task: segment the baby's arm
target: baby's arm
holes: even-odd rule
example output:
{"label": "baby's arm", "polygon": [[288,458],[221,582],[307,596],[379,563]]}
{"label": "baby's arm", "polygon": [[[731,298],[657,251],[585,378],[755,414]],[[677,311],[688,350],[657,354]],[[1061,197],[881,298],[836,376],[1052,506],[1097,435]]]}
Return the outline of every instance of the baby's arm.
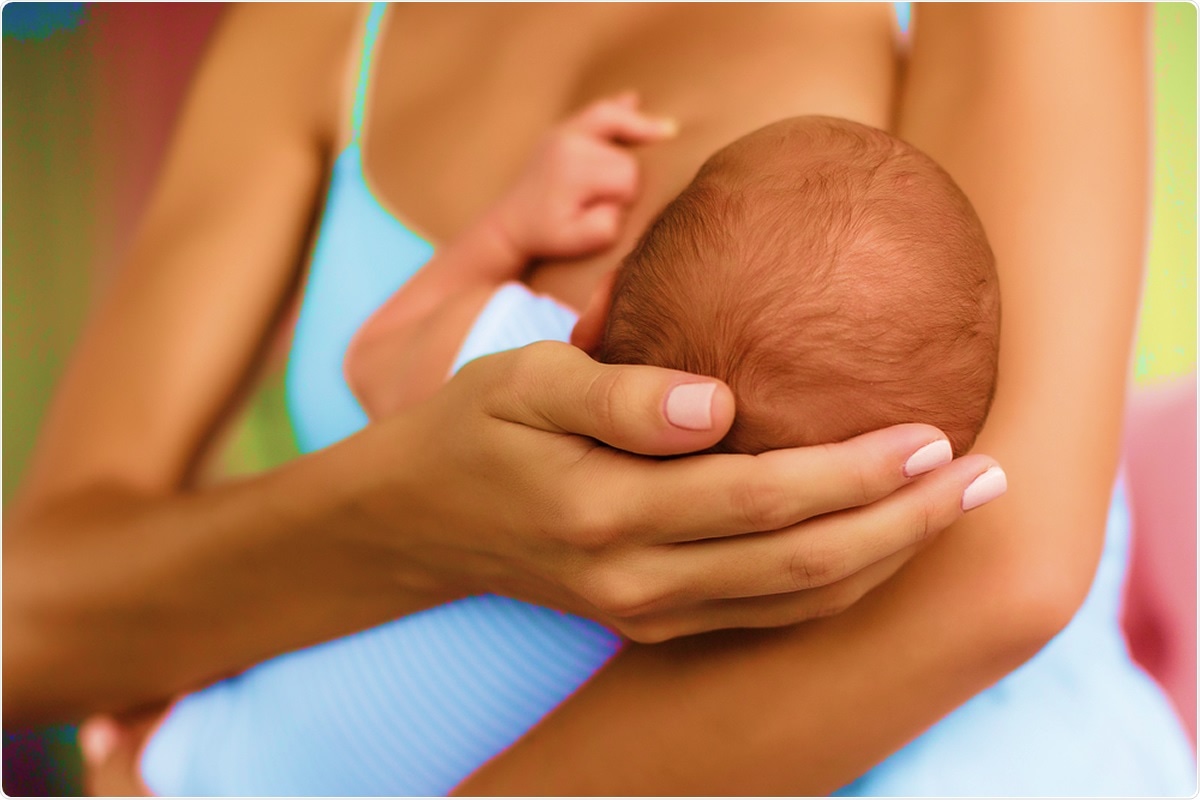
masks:
{"label": "baby's arm", "polygon": [[604,250],[616,241],[624,208],[636,198],[638,177],[637,161],[623,145],[658,141],[674,134],[673,124],[640,113],[635,95],[629,94],[596,103],[549,132],[512,188],[475,223],[439,251],[363,325],[348,348],[344,366],[348,384],[371,419],[404,409],[432,395],[445,379],[457,351],[475,318],[498,287],[519,277],[532,258],[573,258]]}

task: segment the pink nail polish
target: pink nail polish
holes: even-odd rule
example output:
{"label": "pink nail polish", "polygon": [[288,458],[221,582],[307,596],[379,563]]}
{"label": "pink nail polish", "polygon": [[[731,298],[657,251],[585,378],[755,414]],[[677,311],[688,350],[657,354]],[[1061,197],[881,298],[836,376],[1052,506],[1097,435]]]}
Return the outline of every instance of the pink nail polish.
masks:
{"label": "pink nail polish", "polygon": [[665,406],[665,414],[669,422],[676,427],[689,430],[708,430],[712,428],[712,402],[716,387],[715,383],[690,383],[676,386],[667,395]]}
{"label": "pink nail polish", "polygon": [[909,457],[904,466],[903,470],[906,477],[912,477],[922,474],[949,463],[953,458],[951,444],[945,439],[939,439],[920,448]]}
{"label": "pink nail polish", "polygon": [[1007,489],[1007,481],[1005,472],[998,466],[993,466],[977,477],[965,490],[962,497],[962,511],[968,511],[991,501],[1004,494]]}

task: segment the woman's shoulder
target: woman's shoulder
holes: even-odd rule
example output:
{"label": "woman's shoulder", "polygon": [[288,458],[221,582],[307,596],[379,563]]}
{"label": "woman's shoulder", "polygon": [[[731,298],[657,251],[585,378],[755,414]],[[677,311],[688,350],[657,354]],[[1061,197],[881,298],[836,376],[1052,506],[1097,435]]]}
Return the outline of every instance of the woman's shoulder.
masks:
{"label": "woman's shoulder", "polygon": [[281,43],[290,43],[290,47],[276,52],[279,57],[302,60],[327,54],[330,46],[345,48],[349,43],[351,31],[362,26],[369,9],[368,3],[239,3],[230,5],[223,15],[222,26],[224,30],[261,40],[266,47],[278,48]]}
{"label": "woman's shoulder", "polygon": [[220,75],[219,79],[245,89],[247,83],[258,84],[258,91],[241,95],[266,97],[282,113],[311,128],[320,138],[332,141],[338,134],[355,62],[360,35],[368,10],[366,3],[246,3],[231,5],[226,11],[210,45],[204,68]]}

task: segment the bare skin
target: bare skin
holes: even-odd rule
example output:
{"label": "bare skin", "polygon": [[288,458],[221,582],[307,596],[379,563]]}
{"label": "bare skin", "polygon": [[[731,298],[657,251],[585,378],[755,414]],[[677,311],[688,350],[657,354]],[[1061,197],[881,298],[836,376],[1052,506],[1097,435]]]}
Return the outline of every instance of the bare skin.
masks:
{"label": "bare skin", "polygon": [[533,259],[579,257],[609,250],[620,236],[628,205],[638,197],[639,167],[630,146],[660,142],[676,135],[677,125],[673,120],[650,116],[639,110],[637,93],[630,92],[599,100],[545,134],[516,183],[479,219],[437,251],[402,288],[386,300],[356,332],[345,352],[342,368],[348,385],[371,420],[391,415],[433,396],[446,378],[467,331],[489,297],[504,283],[519,280]]}
{"label": "bare skin", "polygon": [[[1064,624],[1084,597],[1101,543],[1103,517],[1116,460],[1117,431],[1143,237],[1145,108],[1142,10],[1086,8],[945,7],[925,14],[899,116],[901,133],[948,167],[979,209],[1001,263],[1006,338],[995,410],[978,447],[1002,456],[1015,486],[1007,499],[971,515],[897,577],[846,613],[776,634],[711,636],[656,647],[634,647],[522,741],[460,788],[465,793],[829,792],[875,762],[1036,651]],[[676,191],[715,146],[782,115],[822,113],[885,126],[892,116],[893,61],[885,9],[869,7],[771,6],[768,10],[709,9],[695,18],[648,6],[586,6],[597,18],[580,25],[554,25],[552,8],[520,9],[527,17],[498,17],[497,9],[452,18],[452,9],[401,7],[385,37],[369,138],[367,168],[381,197],[437,242],[470,221],[513,175],[537,133],[581,103],[575,94],[624,90],[644,70],[646,104],[678,117],[694,133],[645,160],[646,202],[634,217]],[[126,436],[178,428],[160,409],[198,406],[159,457],[77,463],[63,445],[42,463],[55,465],[53,480],[42,478],[41,498],[115,474],[146,492],[174,485],[247,369],[273,311],[284,305],[323,166],[319,154],[336,141],[333,94],[313,108],[311,129],[329,134],[286,152],[295,158],[263,185],[279,186],[267,199],[290,211],[256,273],[261,284],[242,298],[245,324],[221,329],[235,339],[231,364],[170,382],[170,391],[123,386],[146,401],[131,415],[100,390],[132,333],[95,353],[101,359],[93,380],[68,379],[128,426],[94,453],[124,452]],[[887,500],[826,517],[821,523],[853,538],[929,522],[935,531],[961,517],[960,493],[974,475],[953,472],[954,464],[892,493],[898,482],[885,483]],[[306,96],[328,76],[309,63],[312,52],[336,51],[325,64],[348,63],[349,11],[321,9],[312,14],[347,15],[313,23],[311,47],[298,47],[295,31],[261,52],[269,59],[303,50],[305,63],[280,65],[304,75]],[[751,516],[777,525],[797,512],[780,484],[751,491]],[[223,236],[224,250],[197,254],[194,262],[239,276],[251,263],[231,260],[263,214],[247,222],[242,236]],[[164,319],[163,348],[208,330],[211,318]],[[461,398],[469,387],[487,387],[486,373],[509,361],[501,356],[457,378],[439,396]],[[117,741],[101,774],[131,774],[136,737]],[[509,64],[493,62],[491,48],[504,35],[528,38]],[[454,194],[433,178],[468,178],[479,186],[477,196]],[[152,677],[138,695],[160,697],[180,676]],[[382,433],[358,439],[358,456],[386,449]],[[876,579],[892,574],[911,551],[878,560]],[[227,644],[214,648],[231,667],[252,656]],[[786,605],[744,600],[783,624]],[[580,432],[578,408],[562,414],[560,429]],[[7,695],[11,603],[5,602]],[[227,350],[208,353],[206,363],[228,364]],[[460,418],[426,411],[424,425]],[[898,469],[905,456],[898,447],[883,460]],[[60,442],[83,428],[59,422]],[[325,617],[345,620],[348,607],[330,606]],[[5,538],[6,600],[10,582],[9,536]],[[1083,322],[1064,335],[1062,317]],[[308,625],[293,640],[321,635]],[[1105,86],[1105,91],[1079,92],[1078,86]]]}
{"label": "bare skin", "polygon": [[[882,5],[824,7],[796,4],[742,8],[731,4],[626,6],[597,4],[582,6],[482,6],[469,22],[436,5],[395,8],[383,35],[370,132],[366,140],[366,168],[385,204],[436,241],[444,241],[467,226],[512,180],[543,131],[594,99],[636,87],[644,107],[679,121],[681,136],[640,153],[641,194],[629,210],[628,225],[614,249],[583,260],[543,264],[530,278],[533,288],[584,308],[592,287],[619,261],[654,214],[687,183],[706,157],[723,145],[778,118],[816,112],[886,128],[890,118],[895,70],[889,9]],[[462,181],[478,188],[471,194],[439,189]],[[491,44],[503,36],[513,37],[499,55]],[[472,116],[493,122],[487,126],[464,125]],[[526,87],[520,92],[495,91],[492,87]],[[801,81],[779,80],[780,75],[805,76]]]}
{"label": "bare skin", "polygon": [[898,134],[929,153],[955,177],[979,211],[996,254],[1005,316],[996,402],[976,448],[1000,457],[1012,481],[1005,499],[965,518],[916,557],[890,582],[838,616],[780,631],[698,637],[629,651],[524,738],[457,788],[462,795],[607,793],[826,794],[856,777],[948,712],[1033,655],[1075,612],[1088,590],[1099,555],[1119,447],[1120,426],[1144,249],[1149,127],[1146,7],[1106,6],[933,4],[919,7],[911,60],[898,111]]}
{"label": "bare skin", "polygon": [[[19,498],[8,510],[5,550],[5,716],[7,724],[31,724],[153,704],[288,650],[328,639],[467,594],[496,592],[592,617],[637,641],[655,641],[719,627],[785,624],[850,604],[897,567],[913,546],[960,516],[962,491],[991,461],[961,460],[915,482],[904,464],[941,433],[925,425],[898,426],[838,445],[730,461],[710,456],[664,467],[628,454],[678,454],[707,448],[727,431],[734,411],[728,387],[715,387],[704,431],[672,423],[666,396],[697,377],[663,370],[603,366],[566,345],[543,345],[479,360],[425,404],[268,474],[216,486],[198,486],[196,469],[245,392],[296,296],[329,163],[343,146],[364,8],[333,5],[233,7],[194,83],[160,182],[129,254],[94,314],[58,389]],[[673,10],[641,6],[585,7],[600,18],[564,27],[559,6],[500,10],[397,6],[404,15],[384,35],[366,145],[371,184],[390,206],[413,207],[415,226],[438,238],[479,212],[516,170],[534,137],[575,102],[572,91],[503,93],[519,106],[499,107],[475,85],[480,74],[525,84],[531,73],[578,88],[600,76],[585,58],[606,42],[627,47],[605,59],[683,77],[655,41]],[[854,9],[845,15],[872,46],[841,46],[815,84],[846,98],[863,72],[887,73],[884,20]],[[676,31],[715,47],[737,29],[735,44],[759,56],[779,22],[777,7],[725,7],[715,21],[707,10]],[[557,46],[588,30],[597,47],[542,50],[554,63],[490,63],[497,32],[545,31],[562,28]],[[794,90],[770,89],[751,119],[729,121],[723,105],[693,121],[695,162],[732,128],[755,126]],[[854,532],[804,526],[809,518],[865,503],[882,531],[847,556],[838,542]],[[754,565],[718,591],[702,581],[728,560]],[[479,188],[476,196],[445,192],[426,167]],[[422,64],[414,60],[449,35],[466,43]],[[429,209],[391,183],[429,183]],[[711,71],[706,50],[688,54],[688,73]],[[468,483],[475,505],[449,502]],[[678,165],[662,173],[682,182],[691,169]],[[886,105],[886,88],[874,87],[878,116]],[[461,151],[444,145],[460,132],[468,140]],[[773,539],[732,535],[780,529]],[[441,92],[462,101],[443,108]]]}

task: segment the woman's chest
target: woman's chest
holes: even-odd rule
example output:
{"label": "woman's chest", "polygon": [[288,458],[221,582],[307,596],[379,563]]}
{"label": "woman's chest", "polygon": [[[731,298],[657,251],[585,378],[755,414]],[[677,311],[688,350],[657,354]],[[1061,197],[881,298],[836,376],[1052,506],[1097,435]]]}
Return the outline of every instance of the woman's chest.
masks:
{"label": "woman's chest", "polygon": [[848,117],[879,126],[888,124],[895,72],[889,8],[885,5],[587,5],[501,6],[393,6],[381,42],[368,108],[363,162],[377,193],[392,210],[437,242],[451,237],[495,199],[515,176],[535,142],[548,127],[595,98],[627,89],[639,90],[646,110],[673,116],[681,122],[681,135],[672,143],[642,149],[643,194],[631,212],[630,229],[638,228],[684,185],[707,156],[740,135],[782,117],[811,113]]}

